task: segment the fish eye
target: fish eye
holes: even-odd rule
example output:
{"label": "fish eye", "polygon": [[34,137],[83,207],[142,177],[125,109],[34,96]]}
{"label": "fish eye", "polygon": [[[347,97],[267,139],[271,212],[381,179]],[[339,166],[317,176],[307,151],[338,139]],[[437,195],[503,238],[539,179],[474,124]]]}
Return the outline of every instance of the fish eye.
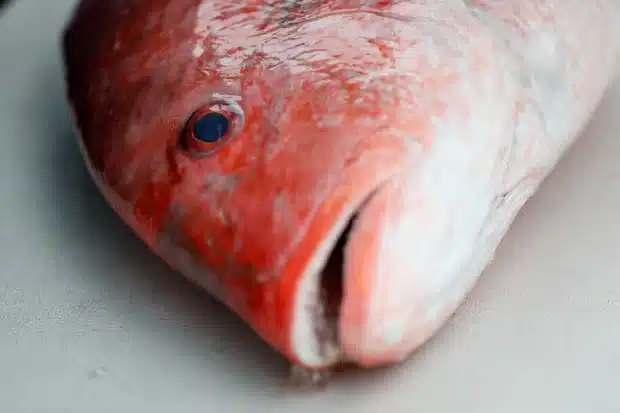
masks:
{"label": "fish eye", "polygon": [[185,126],[183,133],[183,143],[186,149],[193,153],[200,155],[205,155],[210,153],[218,148],[229,139],[237,135],[242,129],[244,125],[244,116],[243,111],[236,102],[215,101],[198,109],[194,112]]}
{"label": "fish eye", "polygon": [[230,127],[230,123],[227,117],[221,113],[215,112],[211,112],[204,115],[199,119],[198,119],[194,125],[193,132],[194,137],[199,140],[206,143],[214,143],[225,137]]}

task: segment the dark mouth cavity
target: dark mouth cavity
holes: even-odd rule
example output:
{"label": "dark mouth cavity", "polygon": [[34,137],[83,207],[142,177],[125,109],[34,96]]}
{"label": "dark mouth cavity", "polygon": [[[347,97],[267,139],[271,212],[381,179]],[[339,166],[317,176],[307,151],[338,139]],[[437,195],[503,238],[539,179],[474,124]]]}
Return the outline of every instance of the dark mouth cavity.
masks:
{"label": "dark mouth cavity", "polygon": [[320,343],[338,343],[338,322],[343,293],[344,271],[344,253],[347,242],[357,215],[352,216],[347,225],[340,235],[330,254],[321,274],[320,291],[320,302],[321,314],[319,318],[321,321],[317,324],[317,334]]}

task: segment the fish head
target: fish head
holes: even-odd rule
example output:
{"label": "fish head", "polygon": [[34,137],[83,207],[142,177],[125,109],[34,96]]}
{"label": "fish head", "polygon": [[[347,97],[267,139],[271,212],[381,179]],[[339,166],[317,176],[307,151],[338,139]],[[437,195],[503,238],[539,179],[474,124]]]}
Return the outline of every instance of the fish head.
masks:
{"label": "fish head", "polygon": [[[105,2],[82,0],[63,37],[69,98],[88,167],[109,203],[148,245],[166,261],[217,296],[251,325],[265,340],[300,365],[322,367],[355,354],[368,330],[372,292],[403,288],[403,282],[377,287],[392,274],[407,271],[407,238],[398,237],[407,193],[399,176],[416,165],[421,153],[431,145],[432,118],[444,110],[441,101],[416,92],[415,85],[448,82],[451,74],[433,70],[433,77],[414,81],[409,77],[431,63],[407,55],[415,48],[416,36],[393,35],[411,29],[398,19],[387,22],[380,6],[362,11],[350,1],[309,3],[300,11],[248,0],[240,4],[223,0],[119,0]],[[396,263],[378,262],[398,250]],[[410,195],[409,204],[423,201]],[[340,311],[346,305],[346,324]]]}

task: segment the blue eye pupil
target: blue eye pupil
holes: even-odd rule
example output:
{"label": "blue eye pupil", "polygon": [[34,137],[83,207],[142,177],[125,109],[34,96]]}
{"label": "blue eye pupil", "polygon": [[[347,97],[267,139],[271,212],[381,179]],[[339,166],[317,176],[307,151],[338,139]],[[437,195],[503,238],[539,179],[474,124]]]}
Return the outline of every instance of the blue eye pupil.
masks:
{"label": "blue eye pupil", "polygon": [[215,112],[211,112],[201,117],[194,125],[194,136],[200,141],[208,143],[215,143],[224,137],[227,133],[230,127],[230,121],[225,115]]}

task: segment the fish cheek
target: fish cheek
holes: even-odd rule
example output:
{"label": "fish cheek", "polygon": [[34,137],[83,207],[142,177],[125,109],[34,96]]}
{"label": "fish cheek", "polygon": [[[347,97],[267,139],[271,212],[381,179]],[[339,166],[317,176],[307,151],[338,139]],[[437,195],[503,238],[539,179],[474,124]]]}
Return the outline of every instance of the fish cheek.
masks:
{"label": "fish cheek", "polygon": [[204,201],[196,199],[191,200],[187,199],[178,199],[171,204],[156,242],[156,250],[173,268],[181,272],[191,280],[209,291],[216,297],[244,315],[249,311],[262,306],[264,285],[260,276],[261,272],[259,268],[246,260],[242,260],[239,254],[240,247],[234,225],[226,214],[213,213]]}

